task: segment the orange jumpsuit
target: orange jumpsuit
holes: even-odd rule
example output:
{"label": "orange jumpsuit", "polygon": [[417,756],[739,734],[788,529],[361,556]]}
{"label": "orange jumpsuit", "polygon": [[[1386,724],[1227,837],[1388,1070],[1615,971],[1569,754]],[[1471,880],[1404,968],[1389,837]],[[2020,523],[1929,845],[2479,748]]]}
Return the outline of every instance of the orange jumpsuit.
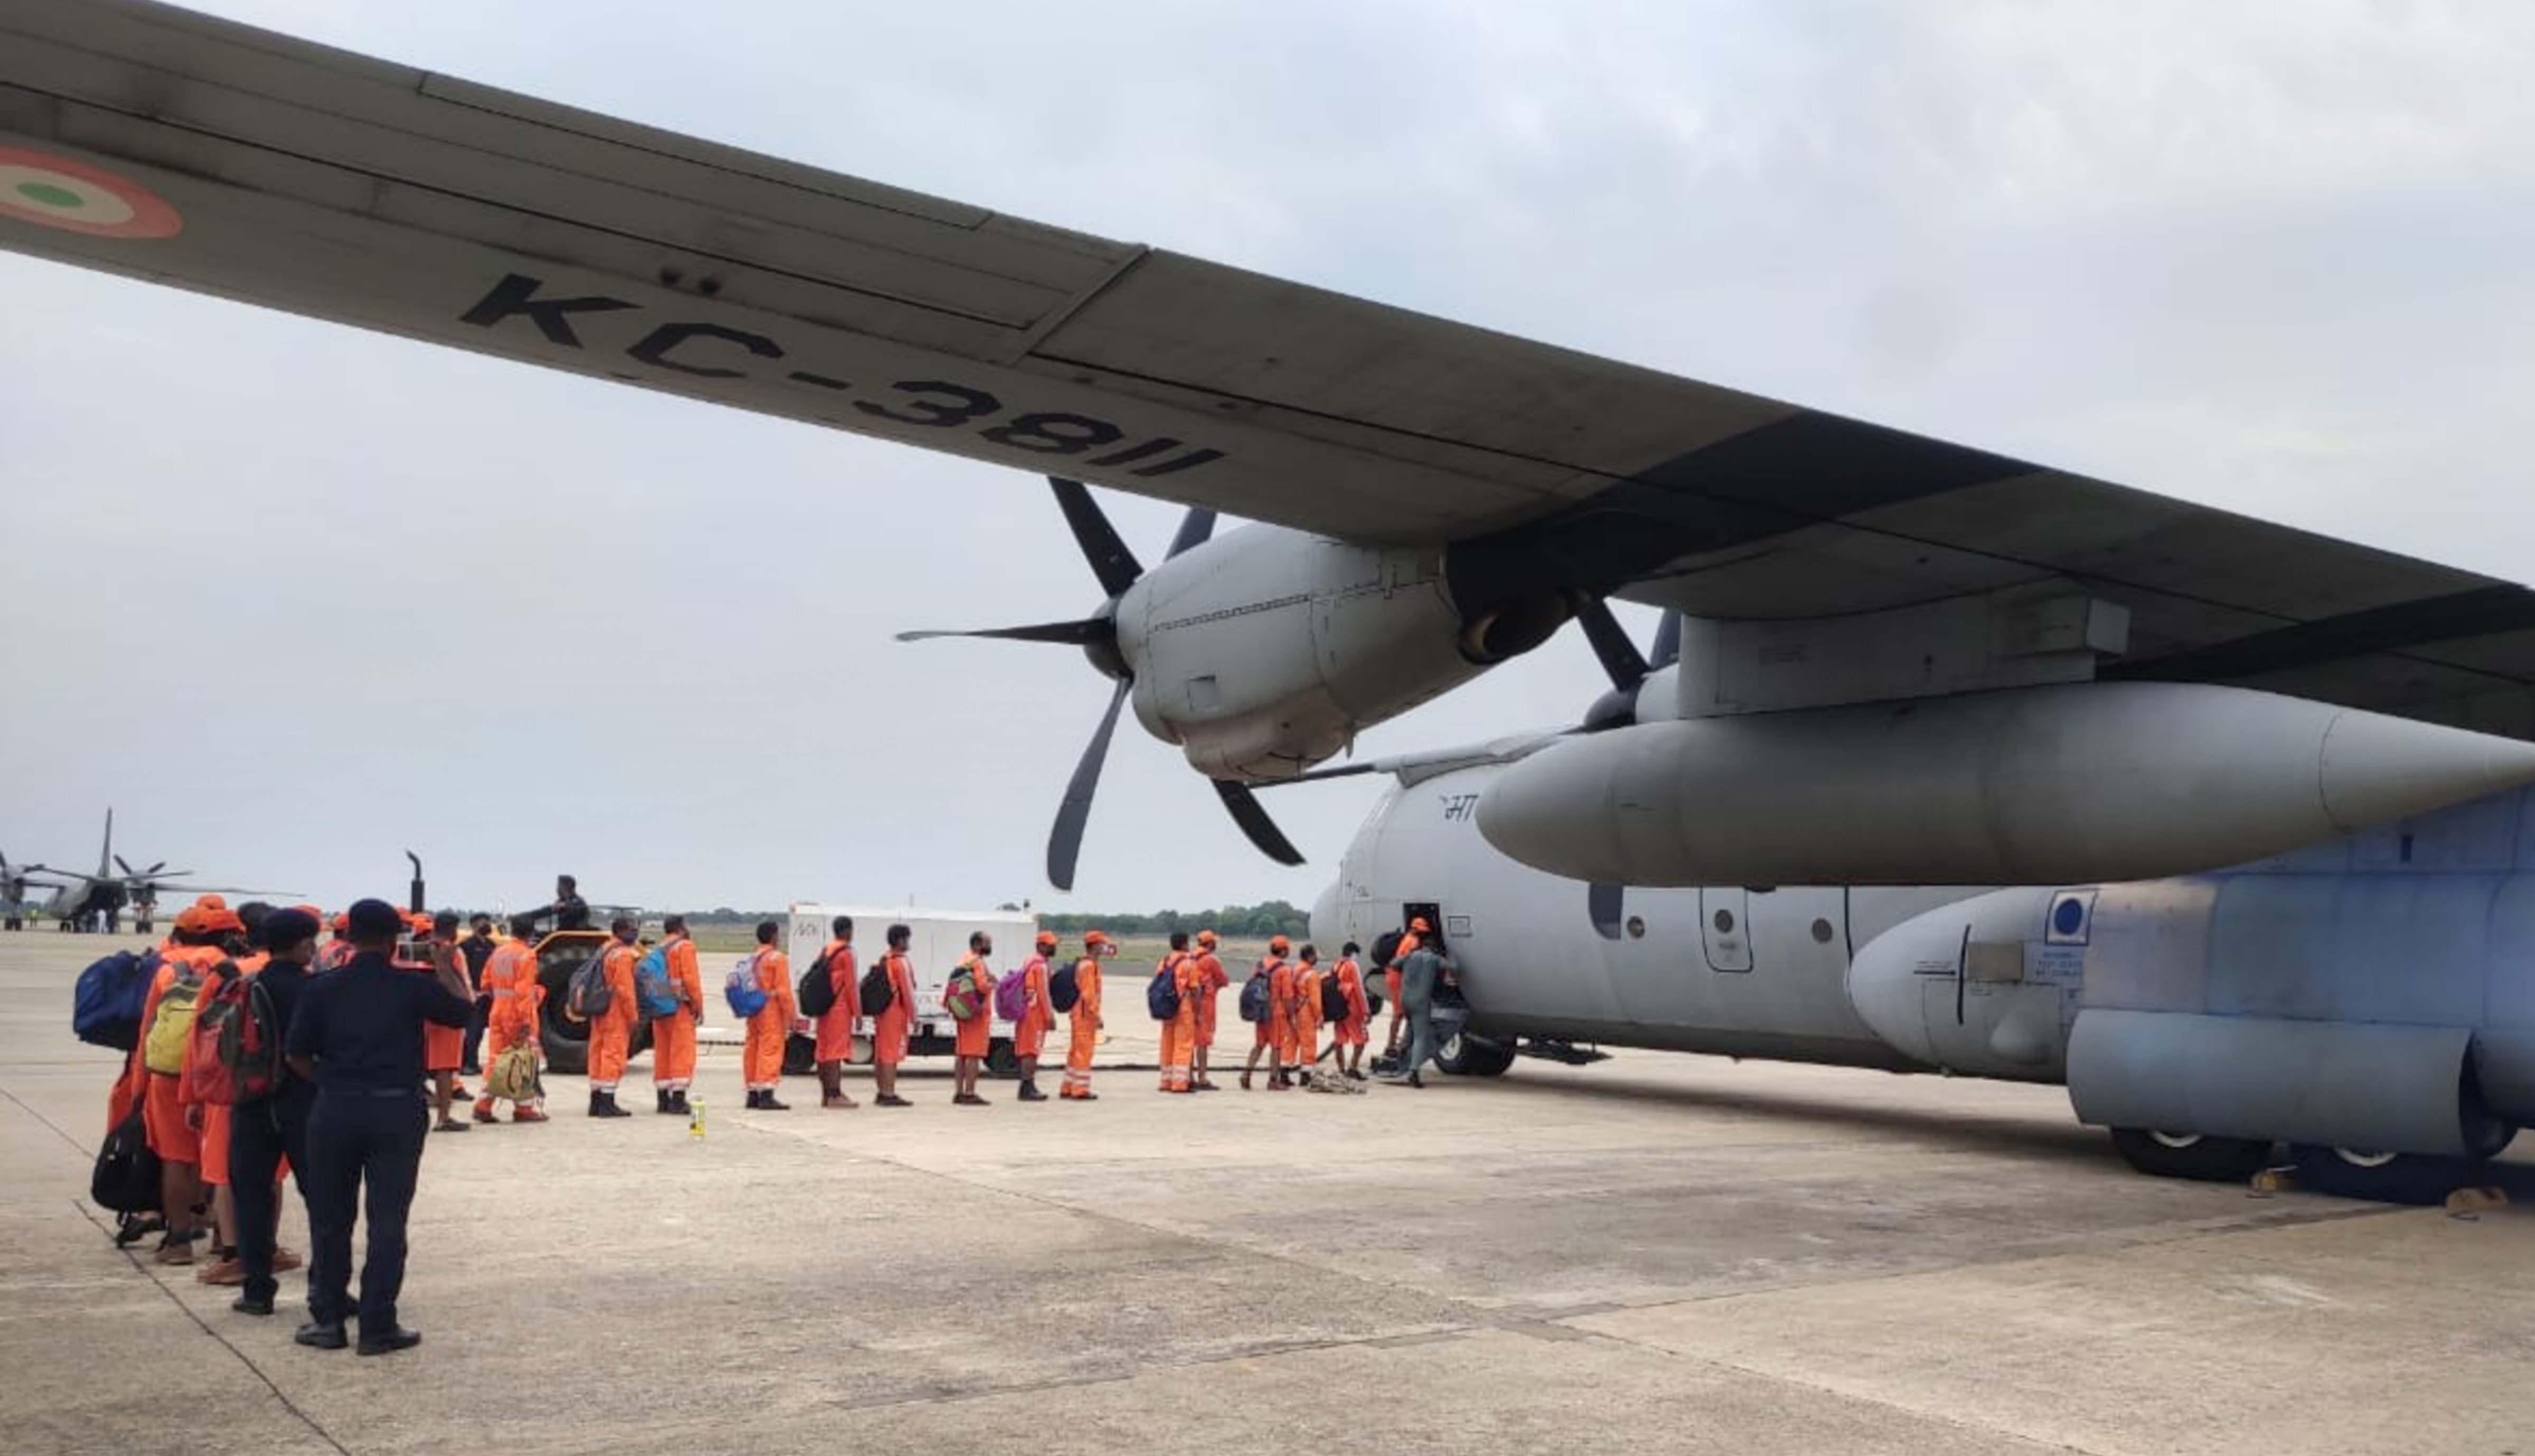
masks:
{"label": "orange jumpsuit", "polygon": [[955,1056],[966,1058],[985,1058],[991,1045],[993,1018],[992,1001],[996,979],[990,967],[980,958],[972,954],[963,958],[946,985],[946,1011],[949,990],[962,978],[974,978],[981,1001],[977,1013],[964,1021],[955,1021]]}
{"label": "orange jumpsuit", "polygon": [[652,1079],[660,1090],[683,1091],[691,1086],[697,1059],[696,1029],[703,1002],[703,987],[697,952],[691,939],[682,935],[669,940],[664,946],[667,977],[681,1003],[672,1013],[651,1019],[652,1053]]}
{"label": "orange jumpsuit", "polygon": [[1320,992],[1323,982],[1330,973],[1327,968],[1313,964],[1298,967],[1293,976],[1294,992],[1291,1021],[1292,1052],[1287,1060],[1298,1066],[1314,1062],[1318,1056],[1318,1042],[1321,1025]]}
{"label": "orange jumpsuit", "polygon": [[895,1066],[902,1062],[907,1056],[914,1015],[914,985],[911,964],[903,953],[892,952],[883,960],[892,990],[891,1003],[875,1017],[873,1050],[876,1062]]}
{"label": "orange jumpsuit", "polygon": [[823,951],[834,999],[830,1009],[816,1018],[816,1041],[814,1060],[820,1062],[842,1062],[850,1060],[853,1025],[859,1018],[859,978],[856,955],[850,942],[833,940]]}
{"label": "orange jumpsuit", "polygon": [[321,946],[312,964],[312,972],[324,972],[340,968],[350,960],[355,952],[348,940],[339,938],[328,941]]}
{"label": "orange jumpsuit", "polygon": [[766,1002],[747,1022],[743,1071],[747,1090],[754,1092],[772,1092],[778,1086],[782,1072],[783,1054],[797,1011],[786,953],[769,946],[757,952],[755,970],[757,984],[766,994]]}
{"label": "orange jumpsuit", "polygon": [[[231,1107],[202,1098],[194,1084],[196,1044],[189,1038],[186,1070],[179,1076],[179,1102],[191,1106],[199,1106],[202,1125],[198,1135],[200,1177],[206,1184],[228,1185]],[[252,976],[270,960],[269,952],[260,952],[234,961],[241,974]],[[204,989],[207,995],[212,988],[208,978]]]}
{"label": "orange jumpsuit", "polygon": [[[465,1027],[445,1027],[426,1022],[423,1030],[425,1073],[445,1071],[456,1072],[462,1066]],[[476,993],[464,956],[456,951],[453,944],[450,952],[463,979],[468,982],[467,996],[471,1000]],[[420,973],[433,974],[426,965]]]}
{"label": "orange jumpsuit", "polygon": [[1069,1015],[1071,1033],[1060,1096],[1069,1099],[1089,1097],[1092,1057],[1097,1046],[1101,1022],[1100,1008],[1101,981],[1097,958],[1085,957],[1076,963],[1078,999]]}
{"label": "orange jumpsuit", "polygon": [[1289,1042],[1290,1005],[1292,991],[1290,970],[1281,958],[1271,955],[1262,959],[1254,970],[1254,977],[1267,977],[1268,988],[1268,1007],[1254,1026],[1254,1049],[1268,1049],[1274,1053],[1278,1061],[1286,1060],[1283,1054]]}
{"label": "orange jumpsuit", "polygon": [[1338,1023],[1334,1036],[1334,1044],[1340,1046],[1365,1046],[1369,1040],[1368,1028],[1370,1013],[1360,967],[1352,958],[1343,958],[1338,962],[1335,972],[1348,1006],[1346,1017]]}
{"label": "orange jumpsuit", "polygon": [[[164,1162],[198,1165],[201,1157],[201,1135],[186,1123],[181,1093],[181,1072],[169,1073],[146,1071],[144,1114],[148,1145]],[[199,980],[223,954],[215,946],[178,946],[166,951],[166,961],[155,974],[146,999],[141,1022],[142,1040],[135,1058],[146,1057],[148,1033],[154,1023],[161,996],[182,973]]]}
{"label": "orange jumpsuit", "polygon": [[602,974],[611,994],[608,1007],[588,1024],[587,1076],[592,1092],[614,1093],[629,1061],[632,1033],[639,1014],[634,989],[634,967],[640,955],[636,947],[612,940],[602,953]]}
{"label": "orange jumpsuit", "polygon": [[[538,1048],[540,1004],[544,995],[534,951],[528,943],[516,938],[505,940],[491,954],[482,972],[481,988],[491,999],[481,1056],[482,1064],[488,1067],[513,1045],[526,1045],[534,1050]],[[495,1101],[487,1091],[477,1099],[477,1110],[488,1119],[492,1114]]]}
{"label": "orange jumpsuit", "polygon": [[1209,951],[1201,949],[1192,956],[1199,975],[1200,995],[1196,1020],[1196,1046],[1210,1048],[1216,1039],[1217,995],[1228,986],[1228,977],[1217,957]]}
{"label": "orange jumpsuit", "polygon": [[1179,992],[1176,1015],[1159,1023],[1160,1039],[1159,1090],[1166,1092],[1190,1092],[1192,1088],[1192,1065],[1198,1017],[1198,980],[1195,958],[1185,952],[1169,952],[1156,967],[1156,976],[1168,976]]}
{"label": "orange jumpsuit", "polygon": [[1015,1025],[1012,1044],[1015,1055],[1020,1058],[1036,1058],[1041,1056],[1047,1034],[1055,1027],[1055,1016],[1049,1002],[1049,970],[1047,957],[1033,954],[1023,967],[1026,1005],[1022,1016]]}

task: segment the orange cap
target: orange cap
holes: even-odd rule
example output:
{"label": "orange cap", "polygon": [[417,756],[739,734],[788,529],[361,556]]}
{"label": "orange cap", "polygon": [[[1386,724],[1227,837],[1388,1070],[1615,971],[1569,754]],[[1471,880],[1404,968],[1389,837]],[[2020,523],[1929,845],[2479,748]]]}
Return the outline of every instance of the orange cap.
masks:
{"label": "orange cap", "polygon": [[1412,919],[1408,928],[1411,932],[1421,934],[1432,934],[1432,928],[1427,919],[1421,916]]}
{"label": "orange cap", "polygon": [[348,933],[348,910],[337,912],[330,924],[332,930],[338,933]]}
{"label": "orange cap", "polygon": [[202,908],[202,932],[209,934],[242,933],[245,928],[244,923],[238,915],[224,906]]}
{"label": "orange cap", "polygon": [[317,906],[312,904],[300,904],[290,908],[306,914],[321,925],[325,923],[326,918],[323,911]]}
{"label": "orange cap", "polygon": [[207,910],[222,910],[227,908],[225,900],[220,894],[208,892],[199,896],[194,903],[197,907]]}
{"label": "orange cap", "polygon": [[1116,943],[1105,932],[1096,929],[1087,931],[1083,939],[1086,947],[1114,947]]}
{"label": "orange cap", "polygon": [[1035,943],[1038,948],[1044,950],[1053,950],[1058,944],[1058,938],[1053,932],[1041,930],[1035,937]]}
{"label": "orange cap", "polygon": [[1271,954],[1286,954],[1290,949],[1290,942],[1287,937],[1280,935],[1272,936],[1268,945]]}
{"label": "orange cap", "polygon": [[1203,929],[1198,934],[1197,939],[1200,943],[1210,946],[1217,943],[1217,935],[1212,929]]}
{"label": "orange cap", "polygon": [[198,904],[182,909],[174,918],[173,927],[177,933],[189,935],[199,934],[203,931],[204,912]]}

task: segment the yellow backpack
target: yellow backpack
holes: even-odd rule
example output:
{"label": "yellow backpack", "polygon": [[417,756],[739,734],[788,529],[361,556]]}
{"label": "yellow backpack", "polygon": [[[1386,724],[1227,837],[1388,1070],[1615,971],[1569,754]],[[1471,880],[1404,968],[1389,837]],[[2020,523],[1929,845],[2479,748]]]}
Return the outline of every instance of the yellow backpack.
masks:
{"label": "yellow backpack", "polygon": [[189,963],[179,962],[179,969],[159,998],[145,1042],[144,1061],[148,1071],[177,1076],[184,1070],[187,1048],[198,1009],[203,983],[200,971]]}

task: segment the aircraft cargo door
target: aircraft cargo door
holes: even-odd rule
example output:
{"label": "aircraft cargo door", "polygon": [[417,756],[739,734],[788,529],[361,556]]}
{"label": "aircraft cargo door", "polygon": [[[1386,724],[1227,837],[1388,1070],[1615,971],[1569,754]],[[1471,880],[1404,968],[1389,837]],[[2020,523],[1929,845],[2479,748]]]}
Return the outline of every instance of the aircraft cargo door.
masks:
{"label": "aircraft cargo door", "polygon": [[1700,889],[1701,928],[1705,958],[1713,972],[1751,972],[1754,966],[1748,922],[1749,916],[1748,891],[1741,887]]}

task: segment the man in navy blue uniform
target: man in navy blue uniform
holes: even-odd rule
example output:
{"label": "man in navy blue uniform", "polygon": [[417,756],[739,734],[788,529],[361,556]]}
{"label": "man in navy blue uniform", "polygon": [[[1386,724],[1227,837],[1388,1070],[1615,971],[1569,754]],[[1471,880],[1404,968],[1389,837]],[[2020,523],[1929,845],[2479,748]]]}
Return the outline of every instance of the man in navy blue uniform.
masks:
{"label": "man in navy blue uniform", "polygon": [[303,990],[284,1044],[290,1068],[317,1089],[306,1131],[311,1169],[306,1193],[312,1228],[308,1319],[293,1337],[300,1344],[323,1349],[343,1349],[349,1298],[351,1233],[357,1206],[367,1206],[368,1240],[357,1309],[359,1355],[381,1355],[418,1345],[421,1335],[396,1321],[406,1255],[406,1225],[428,1122],[422,1087],[424,1024],[464,1028],[471,1008],[456,959],[427,976],[396,966],[390,959],[405,918],[388,902],[364,898],[345,912],[353,958],[340,969],[312,979]]}
{"label": "man in navy blue uniform", "polygon": [[[304,1204],[308,1200],[310,1168],[306,1126],[315,1099],[314,1085],[286,1071],[270,1096],[236,1105],[231,1118],[229,1174],[238,1216],[238,1256],[244,1271],[244,1287],[231,1308],[252,1315],[271,1315],[278,1287],[273,1268],[277,1222],[276,1178],[285,1154]],[[272,1006],[276,1041],[286,1048],[322,928],[317,918],[300,909],[283,909],[266,914],[255,934],[271,958],[256,976]]]}

